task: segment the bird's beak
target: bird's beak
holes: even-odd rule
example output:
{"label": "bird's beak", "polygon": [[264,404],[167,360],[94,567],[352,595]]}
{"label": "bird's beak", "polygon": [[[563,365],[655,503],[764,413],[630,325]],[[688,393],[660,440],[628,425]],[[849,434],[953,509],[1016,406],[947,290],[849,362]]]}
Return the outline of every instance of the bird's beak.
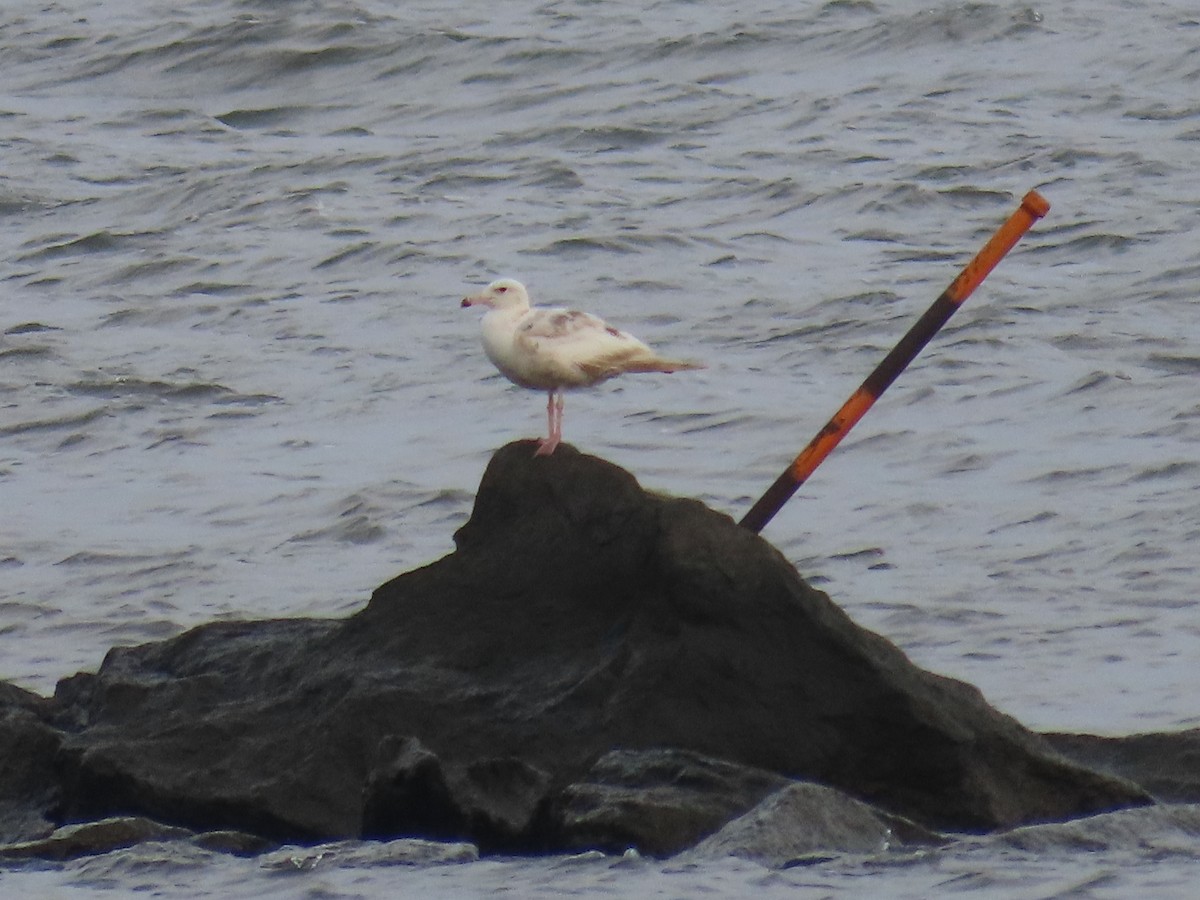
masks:
{"label": "bird's beak", "polygon": [[471,297],[464,297],[461,302],[461,308],[466,308],[472,306],[473,302]]}
{"label": "bird's beak", "polygon": [[492,302],[491,297],[485,294],[479,294],[475,295],[469,295],[464,297],[461,302],[461,307],[466,308],[475,305],[482,305],[492,307]]}

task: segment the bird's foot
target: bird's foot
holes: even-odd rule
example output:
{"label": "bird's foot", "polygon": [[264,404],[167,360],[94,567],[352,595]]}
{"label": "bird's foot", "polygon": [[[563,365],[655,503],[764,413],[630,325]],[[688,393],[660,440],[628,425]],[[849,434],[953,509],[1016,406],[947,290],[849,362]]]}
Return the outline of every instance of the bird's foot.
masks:
{"label": "bird's foot", "polygon": [[538,443],[538,448],[535,452],[534,456],[548,456],[552,454],[559,444],[559,439],[555,438],[539,438]]}

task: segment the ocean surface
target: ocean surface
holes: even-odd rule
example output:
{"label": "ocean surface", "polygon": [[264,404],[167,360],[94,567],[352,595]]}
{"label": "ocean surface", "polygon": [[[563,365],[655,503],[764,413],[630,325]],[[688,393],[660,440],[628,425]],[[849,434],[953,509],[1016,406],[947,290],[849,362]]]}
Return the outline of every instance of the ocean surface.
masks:
{"label": "ocean surface", "polygon": [[[585,308],[705,371],[623,378],[566,399],[565,440],[630,469],[647,488],[696,497],[739,518],[1033,187],[1053,206],[763,534],[857,621],[897,642],[920,666],[976,684],[993,704],[1034,728],[1116,734],[1200,726],[1200,304],[1200,14],[1194,2],[868,2],[462,2],[10,0],[0,30],[0,679],[49,694],[58,678],[97,667],[110,646],[157,640],[212,620],[351,614],[380,582],[448,553],[490,455],[507,441],[543,433],[545,397],[509,386],[482,356],[477,315],[458,300],[500,275],[524,280],[536,301]],[[0,873],[0,894],[51,897],[95,892],[157,896],[555,896],[665,897],[1192,896],[1200,866],[1200,831],[1126,814],[1108,839],[1015,846],[1000,840],[890,859],[845,859],[776,873],[743,861],[687,863],[597,857],[401,866],[369,844],[289,871],[167,844],[87,860]]]}

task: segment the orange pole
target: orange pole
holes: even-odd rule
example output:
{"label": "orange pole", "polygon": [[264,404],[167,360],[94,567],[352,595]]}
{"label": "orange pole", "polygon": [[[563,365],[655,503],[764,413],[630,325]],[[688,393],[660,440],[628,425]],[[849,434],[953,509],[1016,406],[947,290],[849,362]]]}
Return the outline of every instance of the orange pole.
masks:
{"label": "orange pole", "polygon": [[846,402],[745,515],[740,524],[757,533],[766,525],[940,329],[950,317],[1039,218],[1049,211],[1049,203],[1035,191],[1030,191],[1023,199],[1019,208],[995,233],[978,253]]}

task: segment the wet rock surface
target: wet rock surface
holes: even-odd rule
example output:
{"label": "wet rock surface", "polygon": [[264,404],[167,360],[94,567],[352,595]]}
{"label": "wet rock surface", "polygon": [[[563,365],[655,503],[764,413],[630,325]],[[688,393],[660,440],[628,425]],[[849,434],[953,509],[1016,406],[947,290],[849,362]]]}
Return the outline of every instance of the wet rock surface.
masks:
{"label": "wet rock surface", "polygon": [[771,772],[678,750],[619,751],[604,755],[583,778],[567,786],[556,799],[552,817],[562,845],[576,849],[596,848],[615,853],[634,847],[644,853],[666,856],[685,850],[732,819],[752,809],[759,801],[791,784],[789,779]]}
{"label": "wet rock surface", "polygon": [[1149,733],[1118,737],[1105,737],[1082,734],[1045,734],[1046,739],[1059,752],[1083,765],[1136,782],[1158,800],[1174,803],[1200,803],[1200,728],[1171,733]]}
{"label": "wet rock surface", "polygon": [[55,829],[50,815],[59,802],[58,782],[53,762],[62,740],[62,734],[45,722],[53,707],[45,699],[12,685],[0,682],[0,844],[43,837]]}
{"label": "wet rock surface", "polygon": [[749,859],[771,868],[783,868],[817,861],[841,854],[875,855],[900,846],[932,846],[945,843],[946,839],[913,823],[885,813],[832,788],[814,783],[793,782],[769,796],[747,813],[732,820],[691,849],[688,855],[694,858],[732,856]]}
{"label": "wet rock surface", "polygon": [[147,818],[134,816],[115,816],[101,820],[65,825],[42,838],[0,845],[0,859],[15,860],[31,859],[58,860],[97,855],[147,842],[189,841],[204,848],[237,855],[255,855],[276,846],[253,835],[237,832],[215,832],[198,834],[188,829],[164,824]]}
{"label": "wet rock surface", "polygon": [[482,849],[533,852],[628,845],[667,855],[693,845],[796,780],[826,785],[879,813],[859,821],[868,842],[890,815],[912,821],[917,830],[982,832],[1150,803],[1142,787],[1061,756],[1052,743],[991,708],[974,687],[918,669],[890,642],[855,625],[826,595],[811,588],[770,544],[695,501],[645,493],[630,473],[564,445],[551,457],[533,459],[530,441],[498,450],[483,478],[470,521],[457,532],[455,553],[383,584],[361,612],[344,620],[286,620],[211,624],[162,642],[112,650],[97,673],[66,678],[49,701],[11,687],[0,693],[0,736],[7,761],[0,775],[0,819],[6,842],[43,838],[56,824],[132,814],[202,832],[235,830],[282,842],[408,837],[472,842]]}

